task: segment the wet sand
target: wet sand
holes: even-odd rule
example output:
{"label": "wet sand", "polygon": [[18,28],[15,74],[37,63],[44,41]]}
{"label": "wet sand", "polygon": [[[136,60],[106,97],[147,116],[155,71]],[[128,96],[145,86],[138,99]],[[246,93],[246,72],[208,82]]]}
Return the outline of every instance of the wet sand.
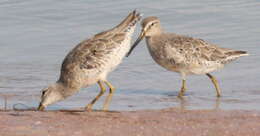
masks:
{"label": "wet sand", "polygon": [[254,136],[260,136],[260,111],[244,111],[238,110],[234,111],[212,110],[185,110],[170,108],[172,109],[154,110],[131,111],[115,112],[106,112],[96,111],[92,112],[74,111],[49,111],[45,112],[31,111],[0,111],[0,136],[46,136],[48,135],[53,136],[115,136],[119,135],[128,136],[171,136],[175,135],[182,136]]}

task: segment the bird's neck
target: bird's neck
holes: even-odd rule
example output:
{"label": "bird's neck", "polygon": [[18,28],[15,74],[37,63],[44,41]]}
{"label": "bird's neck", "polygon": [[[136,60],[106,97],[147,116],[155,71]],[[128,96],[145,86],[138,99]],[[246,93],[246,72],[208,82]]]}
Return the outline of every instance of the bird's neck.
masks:
{"label": "bird's neck", "polygon": [[159,26],[156,28],[154,28],[152,33],[148,34],[147,34],[146,38],[150,37],[154,37],[159,36],[164,33],[164,30]]}
{"label": "bird's neck", "polygon": [[60,90],[61,95],[65,98],[72,95],[79,90],[78,88],[74,88],[65,84],[64,82],[58,81],[56,83],[56,88],[57,86],[58,90]]}
{"label": "bird's neck", "polygon": [[155,30],[154,36],[155,35],[161,35],[164,31],[162,27],[160,26],[158,26]]}

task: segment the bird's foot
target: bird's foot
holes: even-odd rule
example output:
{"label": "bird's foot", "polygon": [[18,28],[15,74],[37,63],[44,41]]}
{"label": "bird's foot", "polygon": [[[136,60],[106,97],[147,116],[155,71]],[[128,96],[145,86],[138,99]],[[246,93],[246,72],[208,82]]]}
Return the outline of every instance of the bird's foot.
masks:
{"label": "bird's foot", "polygon": [[184,95],[182,94],[178,94],[178,96],[177,96],[180,100],[181,98],[182,100]]}
{"label": "bird's foot", "polygon": [[108,105],[106,105],[101,109],[105,112],[107,112],[109,108],[108,109]]}
{"label": "bird's foot", "polygon": [[93,105],[89,104],[85,107],[85,111],[92,111],[92,106]]}

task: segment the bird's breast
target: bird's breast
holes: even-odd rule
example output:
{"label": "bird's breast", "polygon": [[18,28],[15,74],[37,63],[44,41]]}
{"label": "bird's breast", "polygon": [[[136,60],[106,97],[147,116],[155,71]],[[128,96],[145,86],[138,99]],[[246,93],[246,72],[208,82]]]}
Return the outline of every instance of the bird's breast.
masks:
{"label": "bird's breast", "polygon": [[[172,71],[177,72],[181,72],[184,66],[182,63],[184,59],[181,55],[177,55],[177,54],[176,49],[171,47],[172,46],[166,46],[168,45],[152,42],[152,39],[148,39],[150,38],[146,39],[147,47],[149,51],[150,54],[155,62],[166,69]],[[174,53],[175,51],[176,53]]]}
{"label": "bird's breast", "polygon": [[116,68],[121,62],[123,58],[124,58],[126,54],[130,49],[130,44],[131,38],[130,36],[126,36],[124,40],[113,48],[101,61],[104,61],[103,65],[104,67],[104,71],[108,73],[109,72],[110,72]]}

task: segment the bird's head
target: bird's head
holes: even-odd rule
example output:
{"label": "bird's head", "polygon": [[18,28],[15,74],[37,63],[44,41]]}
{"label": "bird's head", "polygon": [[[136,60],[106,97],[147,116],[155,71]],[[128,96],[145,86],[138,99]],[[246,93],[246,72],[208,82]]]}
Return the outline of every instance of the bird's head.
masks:
{"label": "bird's head", "polygon": [[49,87],[42,90],[41,101],[39,105],[38,110],[41,110],[42,111],[49,105],[64,99],[64,96],[62,94],[63,91],[61,85],[60,85],[57,83],[54,84],[49,86]]}
{"label": "bird's head", "polygon": [[127,55],[127,57],[130,55],[133,50],[144,37],[148,37],[156,35],[161,33],[162,29],[161,31],[160,21],[157,17],[153,16],[149,17],[143,19],[142,23],[141,21],[142,29],[140,34],[136,41],[134,43]]}
{"label": "bird's head", "polygon": [[161,32],[160,20],[156,17],[154,16],[150,16],[152,17],[148,17],[144,19],[143,19],[141,23],[142,27],[141,35],[140,36],[148,37],[151,36],[158,34]]}

